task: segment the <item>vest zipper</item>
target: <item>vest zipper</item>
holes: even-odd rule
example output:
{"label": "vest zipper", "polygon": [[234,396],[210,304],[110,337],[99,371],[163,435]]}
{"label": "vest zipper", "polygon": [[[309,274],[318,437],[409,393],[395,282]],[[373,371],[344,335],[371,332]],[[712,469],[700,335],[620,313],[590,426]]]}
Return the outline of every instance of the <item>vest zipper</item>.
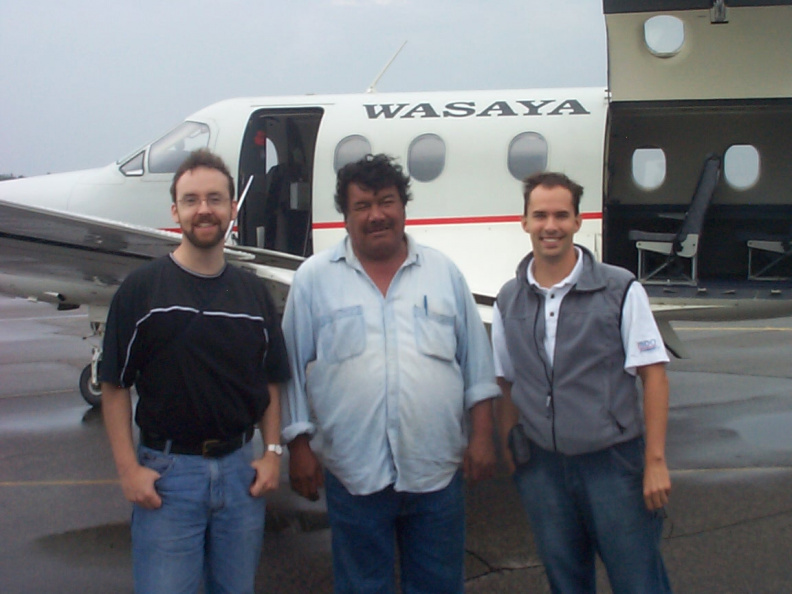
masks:
{"label": "vest zipper", "polygon": [[550,393],[547,397],[546,405],[547,411],[547,415],[551,420],[551,431],[553,447],[554,451],[558,451],[556,440],[556,428],[555,424],[554,401],[553,388],[551,382],[551,389]]}

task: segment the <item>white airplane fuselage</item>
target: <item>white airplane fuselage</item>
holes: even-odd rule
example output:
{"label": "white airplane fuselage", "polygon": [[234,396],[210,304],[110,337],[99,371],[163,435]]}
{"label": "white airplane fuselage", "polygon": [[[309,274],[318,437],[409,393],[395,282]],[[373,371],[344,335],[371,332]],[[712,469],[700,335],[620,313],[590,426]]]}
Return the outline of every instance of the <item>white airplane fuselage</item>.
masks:
{"label": "white airplane fuselage", "polygon": [[[302,170],[287,181],[310,203],[312,252],[327,248],[345,235],[342,216],[334,209],[335,172],[334,159],[339,142],[353,134],[369,140],[371,152],[393,155],[409,172],[411,142],[424,135],[434,135],[445,145],[438,177],[424,183],[413,176],[411,187],[412,200],[408,205],[408,232],[421,242],[437,247],[452,257],[462,269],[474,292],[491,295],[512,275],[518,261],[531,248],[518,222],[523,206],[520,180],[509,171],[509,145],[518,135],[528,132],[548,140],[546,169],[564,171],[586,187],[581,210],[584,223],[577,240],[599,254],[601,238],[602,143],[607,105],[605,89],[558,89],[394,94],[385,94],[236,99],[220,102],[189,116],[186,121],[208,126],[208,148],[220,155],[237,177],[239,192],[250,174],[266,177],[275,165],[284,164]],[[150,150],[144,148],[144,173],[124,174],[124,161],[98,169],[6,182],[0,186],[0,198],[158,229],[172,229],[169,189],[174,173],[152,173],[149,166]],[[277,122],[279,135],[270,146],[269,162],[261,165],[261,171],[245,171],[244,155],[259,147],[242,146],[246,129],[261,122]],[[299,140],[286,129],[305,112],[319,113],[318,127],[303,130]],[[314,145],[313,155],[305,155],[302,162],[288,164],[289,156],[305,150],[305,145]],[[272,198],[248,193],[244,206]],[[291,205],[296,213],[308,205]],[[288,250],[306,256],[303,250]]]}

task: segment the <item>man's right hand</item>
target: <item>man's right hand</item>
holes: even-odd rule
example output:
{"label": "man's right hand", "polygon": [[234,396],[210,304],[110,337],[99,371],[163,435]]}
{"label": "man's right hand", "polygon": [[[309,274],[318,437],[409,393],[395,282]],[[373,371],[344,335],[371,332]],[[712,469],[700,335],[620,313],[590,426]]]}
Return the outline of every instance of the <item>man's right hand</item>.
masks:
{"label": "man's right hand", "polygon": [[155,487],[155,481],[160,478],[160,474],[152,469],[137,464],[125,472],[120,477],[122,490],[126,499],[146,509],[157,509],[161,507],[162,501]]}
{"label": "man's right hand", "polygon": [[308,436],[304,434],[298,436],[288,444],[290,458],[289,463],[289,469],[291,488],[300,495],[312,501],[319,500],[318,488],[323,486],[324,478],[321,466],[316,456],[311,449]]}

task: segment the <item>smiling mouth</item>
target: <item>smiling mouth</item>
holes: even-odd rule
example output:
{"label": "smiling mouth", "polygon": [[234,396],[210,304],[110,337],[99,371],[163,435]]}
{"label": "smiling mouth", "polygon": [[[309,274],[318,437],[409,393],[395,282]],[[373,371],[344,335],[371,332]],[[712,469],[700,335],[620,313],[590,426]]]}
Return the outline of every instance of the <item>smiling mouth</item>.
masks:
{"label": "smiling mouth", "polygon": [[193,225],[195,229],[207,228],[211,228],[215,227],[219,225],[218,221],[214,219],[205,219],[199,221]]}
{"label": "smiling mouth", "polygon": [[383,227],[381,228],[371,229],[366,232],[370,235],[374,235],[387,232],[390,231],[390,227]]}

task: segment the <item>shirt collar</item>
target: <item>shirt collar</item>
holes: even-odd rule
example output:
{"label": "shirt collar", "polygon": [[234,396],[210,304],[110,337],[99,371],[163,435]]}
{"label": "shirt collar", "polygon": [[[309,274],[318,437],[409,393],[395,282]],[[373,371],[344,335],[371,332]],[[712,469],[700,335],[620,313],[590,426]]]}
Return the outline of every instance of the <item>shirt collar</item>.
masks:
{"label": "shirt collar", "polygon": [[[569,275],[551,288],[558,289],[573,285],[577,282],[581,274],[583,263],[583,255],[582,251],[578,246],[574,246],[577,257],[575,265]],[[534,261],[531,261],[527,267],[527,279],[529,284],[541,290],[545,289],[539,285],[536,280],[533,273]]]}

